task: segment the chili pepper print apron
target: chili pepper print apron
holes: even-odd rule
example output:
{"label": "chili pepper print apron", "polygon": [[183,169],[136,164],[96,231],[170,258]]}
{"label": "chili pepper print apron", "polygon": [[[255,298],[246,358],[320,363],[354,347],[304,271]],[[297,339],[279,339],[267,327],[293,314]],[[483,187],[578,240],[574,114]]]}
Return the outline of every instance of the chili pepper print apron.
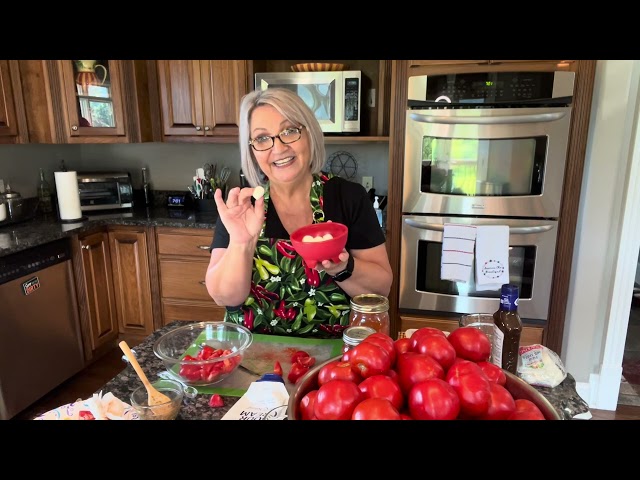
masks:
{"label": "chili pepper print apron", "polygon": [[[253,258],[254,266],[250,294],[240,309],[227,310],[225,321],[238,323],[257,333],[325,338],[341,337],[343,330],[349,325],[350,299],[328,274],[306,267],[300,255],[298,255],[288,239],[265,238],[266,214],[269,203],[269,184],[266,183],[264,197],[265,219]],[[323,185],[330,178],[324,174],[314,176],[310,194],[310,201],[313,214],[313,223],[324,222],[323,201]]]}

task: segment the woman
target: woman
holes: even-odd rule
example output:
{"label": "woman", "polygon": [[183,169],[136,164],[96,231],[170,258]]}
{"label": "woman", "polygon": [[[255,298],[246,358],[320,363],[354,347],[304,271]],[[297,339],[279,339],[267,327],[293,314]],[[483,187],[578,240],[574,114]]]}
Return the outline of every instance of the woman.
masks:
{"label": "woman", "polygon": [[[392,273],[385,246],[385,239],[369,197],[361,185],[336,177],[330,178],[321,172],[325,159],[324,136],[316,117],[298,95],[286,89],[271,88],[248,93],[241,102],[239,137],[242,169],[251,187],[263,185],[265,195],[253,201],[254,188],[232,188],[225,202],[219,189],[214,193],[219,216],[211,248],[211,258],[206,277],[207,290],[218,305],[227,306],[226,321],[240,323],[259,333],[337,338],[349,323],[350,297],[363,293],[375,293],[387,296],[392,282]],[[289,243],[290,234],[302,226],[325,221],[345,223],[349,230],[347,244],[339,256],[340,262],[322,261],[313,269],[307,268]]]}

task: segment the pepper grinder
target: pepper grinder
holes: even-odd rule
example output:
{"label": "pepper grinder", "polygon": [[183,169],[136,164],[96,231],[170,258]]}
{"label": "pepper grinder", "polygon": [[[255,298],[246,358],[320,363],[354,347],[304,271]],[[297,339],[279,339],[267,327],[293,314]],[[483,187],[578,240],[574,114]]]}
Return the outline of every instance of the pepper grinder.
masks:
{"label": "pepper grinder", "polygon": [[144,200],[145,206],[149,207],[152,204],[151,197],[150,185],[148,177],[147,168],[143,166],[142,171],[142,180],[143,184],[142,186],[144,194]]}

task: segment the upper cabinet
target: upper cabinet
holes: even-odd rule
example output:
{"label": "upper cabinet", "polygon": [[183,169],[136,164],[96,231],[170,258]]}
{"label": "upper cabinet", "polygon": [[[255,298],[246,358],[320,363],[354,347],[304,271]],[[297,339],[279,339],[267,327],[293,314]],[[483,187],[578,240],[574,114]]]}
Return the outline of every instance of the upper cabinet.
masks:
{"label": "upper cabinet", "polygon": [[241,99],[249,90],[249,73],[251,69],[248,61],[242,60],[157,60],[157,70],[162,116],[163,141],[192,142],[237,142],[238,134],[239,109]]}
{"label": "upper cabinet", "polygon": [[147,86],[150,79],[146,61],[120,60],[32,60],[20,62],[20,72],[29,124],[30,143],[137,143],[147,141],[159,141],[159,128],[153,114],[148,95],[150,90]]}
{"label": "upper cabinet", "polygon": [[14,60],[0,60],[0,144],[27,143],[28,139],[26,120],[24,109],[24,105],[19,77],[19,71],[18,62]]}
{"label": "upper cabinet", "polygon": [[[345,70],[361,72],[360,125],[360,134],[338,135],[329,134],[325,135],[325,142],[330,143],[387,142],[389,134],[391,79],[391,61],[383,60],[312,60],[311,63],[322,63],[341,64],[345,66]],[[293,65],[311,62],[307,60],[253,60],[253,69],[255,73],[270,72],[292,72]],[[251,77],[251,89],[255,88],[255,75]]]}

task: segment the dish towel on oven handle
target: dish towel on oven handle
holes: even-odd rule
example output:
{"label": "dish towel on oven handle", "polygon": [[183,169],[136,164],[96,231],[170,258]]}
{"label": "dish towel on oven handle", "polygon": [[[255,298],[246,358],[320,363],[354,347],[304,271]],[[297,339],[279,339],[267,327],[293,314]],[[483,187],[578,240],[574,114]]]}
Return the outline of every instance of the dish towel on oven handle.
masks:
{"label": "dish towel on oven handle", "polygon": [[476,291],[499,290],[503,284],[509,283],[509,227],[504,225],[477,226],[476,251]]}
{"label": "dish towel on oven handle", "polygon": [[445,224],[444,227],[441,262],[441,279],[467,283],[471,280],[474,255],[474,249],[476,238],[476,226],[457,224]]}

